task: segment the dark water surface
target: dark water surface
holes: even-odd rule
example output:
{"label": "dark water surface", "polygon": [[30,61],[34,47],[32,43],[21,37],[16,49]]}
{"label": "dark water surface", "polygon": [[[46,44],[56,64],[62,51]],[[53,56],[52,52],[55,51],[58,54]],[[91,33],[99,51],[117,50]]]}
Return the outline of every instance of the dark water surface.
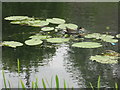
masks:
{"label": "dark water surface", "polygon": [[[119,64],[111,65],[102,64],[95,62],[90,61],[89,58],[91,55],[95,55],[100,53],[104,51],[105,50],[111,49],[117,51],[119,51],[118,50],[117,46],[113,46],[109,43],[110,44],[103,43],[104,47],[96,49],[86,49],[74,48],[67,44],[62,44],[57,47],[46,47],[34,46],[30,47],[26,45],[22,46],[24,47],[19,47],[15,49],[7,47],[3,47],[2,50],[2,60],[0,60],[0,68],[4,68],[5,70],[5,74],[7,79],[12,83],[13,87],[18,87],[17,59],[19,58],[20,60],[20,66],[21,70],[20,75],[22,80],[23,80],[27,87],[30,87],[33,80],[34,82],[36,77],[37,77],[39,82],[39,87],[42,87],[42,83],[41,79],[43,78],[48,80],[49,84],[52,77],[55,78],[55,75],[58,75],[60,80],[60,87],[63,87],[63,84],[64,78],[69,85],[69,87],[75,86],[73,87],[77,87],[84,88],[90,86],[89,83],[90,81],[95,87],[97,84],[97,79],[100,74],[101,78],[101,83],[102,87],[112,87],[114,86],[114,82],[118,82],[118,84],[120,84],[119,82],[120,78],[119,71],[120,67]],[[116,3],[32,3],[10,3],[6,2],[4,3],[3,4],[3,10],[2,14],[3,16],[2,27],[3,25],[2,33],[2,37],[3,41],[8,40],[13,40],[23,42],[28,39],[29,36],[39,32],[40,28],[31,27],[16,25],[12,25],[7,21],[4,20],[5,17],[15,15],[26,15],[32,17],[49,18],[57,17],[65,19],[68,22],[76,24],[79,26],[85,27],[88,31],[93,32],[101,32],[99,33],[108,32],[112,32],[113,35],[117,33],[118,27],[118,21],[117,23],[118,17],[118,4]],[[3,84],[2,75],[0,71],[0,83],[1,81],[0,87],[3,87]],[[106,29],[109,25],[110,29],[108,30]],[[53,87],[55,86],[53,81]]]}

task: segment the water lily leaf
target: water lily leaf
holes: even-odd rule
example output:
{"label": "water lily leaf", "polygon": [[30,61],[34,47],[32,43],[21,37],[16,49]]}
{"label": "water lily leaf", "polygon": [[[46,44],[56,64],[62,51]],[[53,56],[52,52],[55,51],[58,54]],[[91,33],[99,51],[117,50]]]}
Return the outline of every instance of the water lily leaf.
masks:
{"label": "water lily leaf", "polygon": [[119,38],[120,38],[120,34],[117,34],[116,37]]}
{"label": "water lily leaf", "polygon": [[46,19],[46,21],[50,22],[48,23],[56,24],[60,24],[65,23],[65,20],[63,19],[57,18],[53,18],[51,19]]}
{"label": "water lily leaf", "polygon": [[40,30],[45,31],[50,31],[54,30],[54,27],[44,27]]}
{"label": "water lily leaf", "polygon": [[71,46],[75,47],[86,48],[96,48],[101,47],[103,46],[99,43],[93,42],[81,42],[79,43],[75,43]]}
{"label": "water lily leaf", "polygon": [[32,35],[34,36],[30,36],[29,38],[36,39],[41,39],[42,40],[50,38],[52,36],[42,35]]}
{"label": "water lily leaf", "polygon": [[91,33],[93,34],[88,34],[83,37],[87,38],[93,38],[100,39],[101,34],[99,33]]}
{"label": "water lily leaf", "polygon": [[39,39],[29,39],[31,40],[26,40],[25,43],[26,45],[35,46],[33,45],[38,45],[43,43],[44,42]]}
{"label": "water lily leaf", "polygon": [[19,42],[13,41],[5,41],[1,44],[4,46],[7,46],[15,48],[18,46],[23,46],[23,44]]}
{"label": "water lily leaf", "polygon": [[14,24],[22,24],[21,21],[12,21],[9,23]]}
{"label": "water lily leaf", "polygon": [[107,38],[106,38],[101,39],[106,42],[115,43],[119,41],[117,39]]}
{"label": "water lily leaf", "polygon": [[66,29],[66,24],[61,24],[57,26],[57,28],[62,29]]}
{"label": "water lily leaf", "polygon": [[94,61],[105,64],[113,64],[118,63],[118,58],[120,57],[112,56],[106,56],[98,55],[94,55],[96,56],[92,56],[91,55],[90,60]]}
{"label": "water lily leaf", "polygon": [[51,38],[46,40],[48,41],[46,42],[55,43],[59,43],[68,42],[69,40],[69,38]]}
{"label": "water lily leaf", "polygon": [[27,16],[9,16],[11,17],[6,17],[5,20],[24,20],[30,18]]}
{"label": "water lily leaf", "polygon": [[37,27],[41,27],[45,26],[49,24],[49,22],[45,21],[40,21],[40,23],[34,23],[29,26]]}
{"label": "water lily leaf", "polygon": [[66,27],[73,30],[75,30],[79,27],[75,24],[66,24]]}

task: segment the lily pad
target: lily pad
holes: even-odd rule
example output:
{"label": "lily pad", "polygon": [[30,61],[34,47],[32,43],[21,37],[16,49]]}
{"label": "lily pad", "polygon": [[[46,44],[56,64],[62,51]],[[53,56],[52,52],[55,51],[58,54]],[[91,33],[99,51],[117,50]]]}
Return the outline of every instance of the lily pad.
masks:
{"label": "lily pad", "polygon": [[22,22],[20,21],[13,21],[9,23],[13,24],[22,24]]}
{"label": "lily pad", "polygon": [[115,43],[119,41],[117,39],[107,38],[106,38],[101,39],[106,42]]}
{"label": "lily pad", "polygon": [[49,24],[49,22],[45,21],[40,21],[40,23],[34,23],[29,26],[37,27],[41,27],[45,26]]}
{"label": "lily pad", "polygon": [[1,44],[4,46],[7,46],[15,48],[18,46],[23,46],[23,44],[19,42],[13,41],[5,41]]}
{"label": "lily pad", "polygon": [[87,38],[93,38],[100,39],[101,34],[99,33],[91,33],[93,34],[88,34],[83,37]]}
{"label": "lily pad", "polygon": [[63,19],[57,18],[53,18],[51,19],[46,19],[46,21],[50,22],[48,23],[57,24],[61,24],[65,23],[65,20]]}
{"label": "lily pad", "polygon": [[60,26],[59,24],[57,28],[62,29],[66,29],[67,28],[71,30],[75,30],[79,27],[75,24],[60,24]]}
{"label": "lily pad", "polygon": [[57,26],[57,28],[62,29],[66,29],[66,24],[61,24]]}
{"label": "lily pad", "polygon": [[52,36],[42,35],[32,35],[34,36],[30,36],[29,38],[36,39],[41,39],[42,40],[50,38]]}
{"label": "lily pad", "polygon": [[96,56],[92,56],[91,55],[90,60],[94,61],[105,64],[113,64],[118,63],[118,58],[120,57],[112,56],[106,56],[98,55],[94,55]]}
{"label": "lily pad", "polygon": [[46,40],[48,41],[46,42],[55,43],[59,43],[68,42],[69,40],[69,38],[51,38]]}
{"label": "lily pad", "polygon": [[71,46],[75,47],[86,48],[96,48],[101,47],[103,46],[99,43],[93,42],[81,42],[79,43],[75,43]]}
{"label": "lily pad", "polygon": [[117,34],[116,37],[119,38],[120,38],[120,34]]}
{"label": "lily pad", "polygon": [[27,16],[9,16],[11,17],[6,17],[5,20],[24,20],[30,18]]}
{"label": "lily pad", "polygon": [[54,29],[54,27],[44,27],[40,30],[45,31],[53,31]]}
{"label": "lily pad", "polygon": [[33,45],[38,45],[43,43],[44,42],[39,39],[29,39],[31,40],[26,40],[25,43],[26,45],[35,46]]}
{"label": "lily pad", "polygon": [[75,24],[66,24],[66,26],[67,28],[73,30],[75,30],[79,27]]}

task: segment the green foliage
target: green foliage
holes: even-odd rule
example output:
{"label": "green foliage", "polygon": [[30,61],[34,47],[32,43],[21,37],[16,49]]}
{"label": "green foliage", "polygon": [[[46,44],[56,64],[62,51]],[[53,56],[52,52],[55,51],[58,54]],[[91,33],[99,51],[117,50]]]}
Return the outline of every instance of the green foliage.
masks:
{"label": "green foliage", "polygon": [[56,87],[58,90],[59,86],[59,79],[57,75],[56,76]]}

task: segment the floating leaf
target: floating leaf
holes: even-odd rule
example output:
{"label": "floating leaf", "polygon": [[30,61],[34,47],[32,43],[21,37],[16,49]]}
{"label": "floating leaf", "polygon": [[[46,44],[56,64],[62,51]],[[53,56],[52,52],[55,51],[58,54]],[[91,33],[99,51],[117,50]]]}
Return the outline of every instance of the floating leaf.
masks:
{"label": "floating leaf", "polygon": [[7,46],[15,48],[18,46],[23,46],[23,44],[19,42],[13,41],[5,41],[1,44],[4,46]]}
{"label": "floating leaf", "polygon": [[61,43],[69,41],[69,38],[51,38],[46,40],[48,41],[46,42],[55,43]]}
{"label": "floating leaf", "polygon": [[96,48],[101,47],[103,46],[99,43],[93,42],[81,42],[79,43],[75,43],[71,46],[75,47],[86,48]]}
{"label": "floating leaf", "polygon": [[27,16],[9,16],[11,17],[6,17],[5,20],[24,20],[30,18]]}
{"label": "floating leaf", "polygon": [[43,40],[42,42],[40,39],[29,39],[31,40],[26,40],[25,43],[26,45],[30,45],[30,46],[42,44]]}
{"label": "floating leaf", "polygon": [[119,41],[116,39],[106,38],[101,39],[106,42],[115,43]]}
{"label": "floating leaf", "polygon": [[42,35],[32,35],[34,36],[30,36],[29,38],[36,39],[41,39],[42,40],[50,38],[52,36]]}
{"label": "floating leaf", "polygon": [[93,38],[100,39],[101,34],[99,33],[91,33],[93,34],[88,34],[83,37],[87,38]]}
{"label": "floating leaf", "polygon": [[13,22],[9,22],[12,24],[21,24],[21,21],[11,21]]}
{"label": "floating leaf", "polygon": [[66,24],[61,24],[57,26],[57,28],[62,29],[66,29]]}
{"label": "floating leaf", "polygon": [[116,37],[119,38],[120,38],[120,34],[117,34]]}
{"label": "floating leaf", "polygon": [[66,26],[67,28],[73,30],[75,30],[79,27],[75,24],[66,24]]}
{"label": "floating leaf", "polygon": [[65,20],[63,19],[57,18],[53,18],[51,19],[46,19],[46,21],[48,21],[50,23],[56,24],[60,24],[65,23]]}
{"label": "floating leaf", "polygon": [[54,30],[54,27],[44,27],[40,30],[45,31],[50,31]]}
{"label": "floating leaf", "polygon": [[120,57],[112,56],[106,56],[98,55],[94,55],[96,56],[92,56],[91,55],[90,60],[94,61],[105,64],[113,64],[118,63],[118,58]]}
{"label": "floating leaf", "polygon": [[40,21],[40,23],[34,23],[29,26],[37,27],[41,27],[45,26],[49,24],[49,22],[45,21]]}

